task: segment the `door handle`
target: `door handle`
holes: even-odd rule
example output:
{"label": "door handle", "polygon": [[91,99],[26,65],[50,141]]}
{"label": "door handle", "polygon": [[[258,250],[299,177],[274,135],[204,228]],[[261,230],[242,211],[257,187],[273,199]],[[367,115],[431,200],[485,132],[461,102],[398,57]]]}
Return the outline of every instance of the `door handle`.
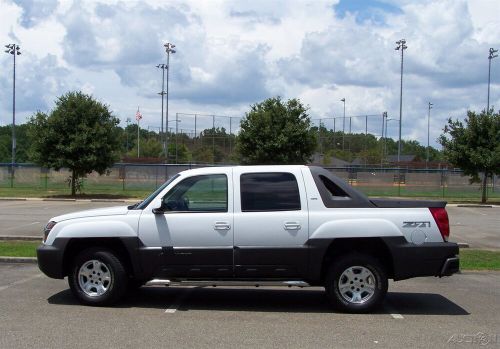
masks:
{"label": "door handle", "polygon": [[287,230],[300,230],[301,228],[301,224],[298,222],[285,222],[284,225],[284,229]]}
{"label": "door handle", "polygon": [[231,228],[230,224],[227,222],[215,222],[214,226],[214,230],[230,230]]}

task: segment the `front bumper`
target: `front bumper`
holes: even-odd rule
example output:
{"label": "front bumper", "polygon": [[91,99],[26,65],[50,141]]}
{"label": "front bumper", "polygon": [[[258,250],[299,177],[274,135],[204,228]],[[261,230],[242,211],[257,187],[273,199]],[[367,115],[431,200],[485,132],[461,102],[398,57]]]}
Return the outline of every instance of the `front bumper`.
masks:
{"label": "front bumper", "polygon": [[422,276],[449,276],[455,273],[459,272],[459,248],[456,243],[448,242],[425,243],[421,245],[417,245],[410,243],[404,238],[386,238],[385,242],[390,251],[393,258],[393,264],[394,280],[399,280]]}
{"label": "front bumper", "polygon": [[37,257],[39,269],[46,275],[49,277],[59,279],[63,279],[65,275],[63,263],[64,257],[64,251],[66,243],[65,241],[57,241],[60,239],[56,239],[52,245],[48,245],[42,244],[37,249]]}

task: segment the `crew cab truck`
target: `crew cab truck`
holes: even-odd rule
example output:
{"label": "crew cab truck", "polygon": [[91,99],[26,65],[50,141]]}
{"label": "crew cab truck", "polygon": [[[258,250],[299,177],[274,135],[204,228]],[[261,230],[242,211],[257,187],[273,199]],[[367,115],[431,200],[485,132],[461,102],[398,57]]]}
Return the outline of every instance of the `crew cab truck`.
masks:
{"label": "crew cab truck", "polygon": [[73,213],[52,218],[45,227],[43,243],[37,250],[39,268],[49,277],[62,279],[67,276],[70,288],[81,303],[89,305],[108,305],[120,300],[128,288],[143,285],[195,284],[200,285],[247,285],[324,286],[328,297],[335,307],[346,312],[369,312],[382,303],[388,288],[388,279],[399,280],[422,276],[448,276],[459,271],[458,245],[449,241],[449,224],[444,202],[424,201],[404,201],[368,198],[328,171],[319,167],[291,166],[246,166],[201,168],[184,171],[174,176],[143,201],[132,206],[97,209]]}

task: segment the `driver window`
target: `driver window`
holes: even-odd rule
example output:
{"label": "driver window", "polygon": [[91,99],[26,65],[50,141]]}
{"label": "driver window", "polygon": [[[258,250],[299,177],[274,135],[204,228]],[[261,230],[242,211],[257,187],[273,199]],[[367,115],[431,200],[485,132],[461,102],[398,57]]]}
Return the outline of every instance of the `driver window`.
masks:
{"label": "driver window", "polygon": [[206,175],[189,177],[182,181],[168,192],[163,199],[163,206],[166,211],[188,212],[227,212],[228,201],[227,194],[227,176],[219,173],[214,175]]}

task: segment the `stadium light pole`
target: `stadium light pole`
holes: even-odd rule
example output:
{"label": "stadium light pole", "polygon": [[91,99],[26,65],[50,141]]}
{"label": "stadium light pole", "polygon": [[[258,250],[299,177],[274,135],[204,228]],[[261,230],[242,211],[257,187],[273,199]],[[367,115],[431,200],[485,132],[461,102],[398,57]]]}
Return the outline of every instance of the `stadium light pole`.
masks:
{"label": "stadium light pole", "polygon": [[401,69],[400,90],[400,106],[399,127],[398,153],[397,156],[398,166],[399,166],[401,150],[401,140],[402,118],[402,100],[403,78],[403,70],[404,54],[404,50],[407,49],[406,43],[406,39],[402,39],[396,42],[397,46],[396,46],[395,50],[400,50],[401,52]]}
{"label": "stadium light pole", "polygon": [[428,102],[428,125],[427,145],[426,168],[428,168],[429,158],[430,139],[430,112],[432,108],[433,104],[430,102]]}
{"label": "stadium light pole", "polygon": [[[168,125],[169,119],[169,80],[170,64],[169,62],[170,58],[170,54],[173,54],[177,51],[173,49],[176,47],[171,43],[167,42],[164,46],[167,54],[167,80],[166,93],[167,97],[166,102],[166,121],[167,125]],[[167,164],[168,162],[168,137],[166,134],[166,154]],[[168,131],[168,126],[167,127],[167,133]]]}
{"label": "stadium light pole", "polygon": [[160,134],[163,152],[163,155],[166,156],[166,146],[165,142],[164,125],[164,98],[165,94],[166,94],[164,89],[165,77],[165,69],[167,69],[167,73],[168,73],[168,69],[167,65],[162,63],[155,66],[162,70],[162,89],[160,93],[157,94],[161,95],[161,130]]}
{"label": "stadium light pole", "polygon": [[8,49],[4,51],[7,53],[13,55],[13,91],[12,114],[12,135],[11,158],[11,187],[13,187],[14,173],[15,162],[16,148],[15,122],[15,93],[16,71],[16,56],[21,54],[19,45],[15,44],[8,44],[4,47]]}
{"label": "stadium light pole", "polygon": [[342,145],[342,149],[344,152],[345,148],[345,98],[343,98],[339,101],[343,102],[343,128]]}
{"label": "stadium light pole", "polygon": [[489,54],[488,58],[489,62],[488,77],[488,84],[487,103],[487,114],[489,114],[489,109],[490,91],[490,84],[491,66],[491,61],[494,57],[495,58],[499,56],[496,54],[494,54],[498,52],[499,51],[492,48],[489,49]]}

